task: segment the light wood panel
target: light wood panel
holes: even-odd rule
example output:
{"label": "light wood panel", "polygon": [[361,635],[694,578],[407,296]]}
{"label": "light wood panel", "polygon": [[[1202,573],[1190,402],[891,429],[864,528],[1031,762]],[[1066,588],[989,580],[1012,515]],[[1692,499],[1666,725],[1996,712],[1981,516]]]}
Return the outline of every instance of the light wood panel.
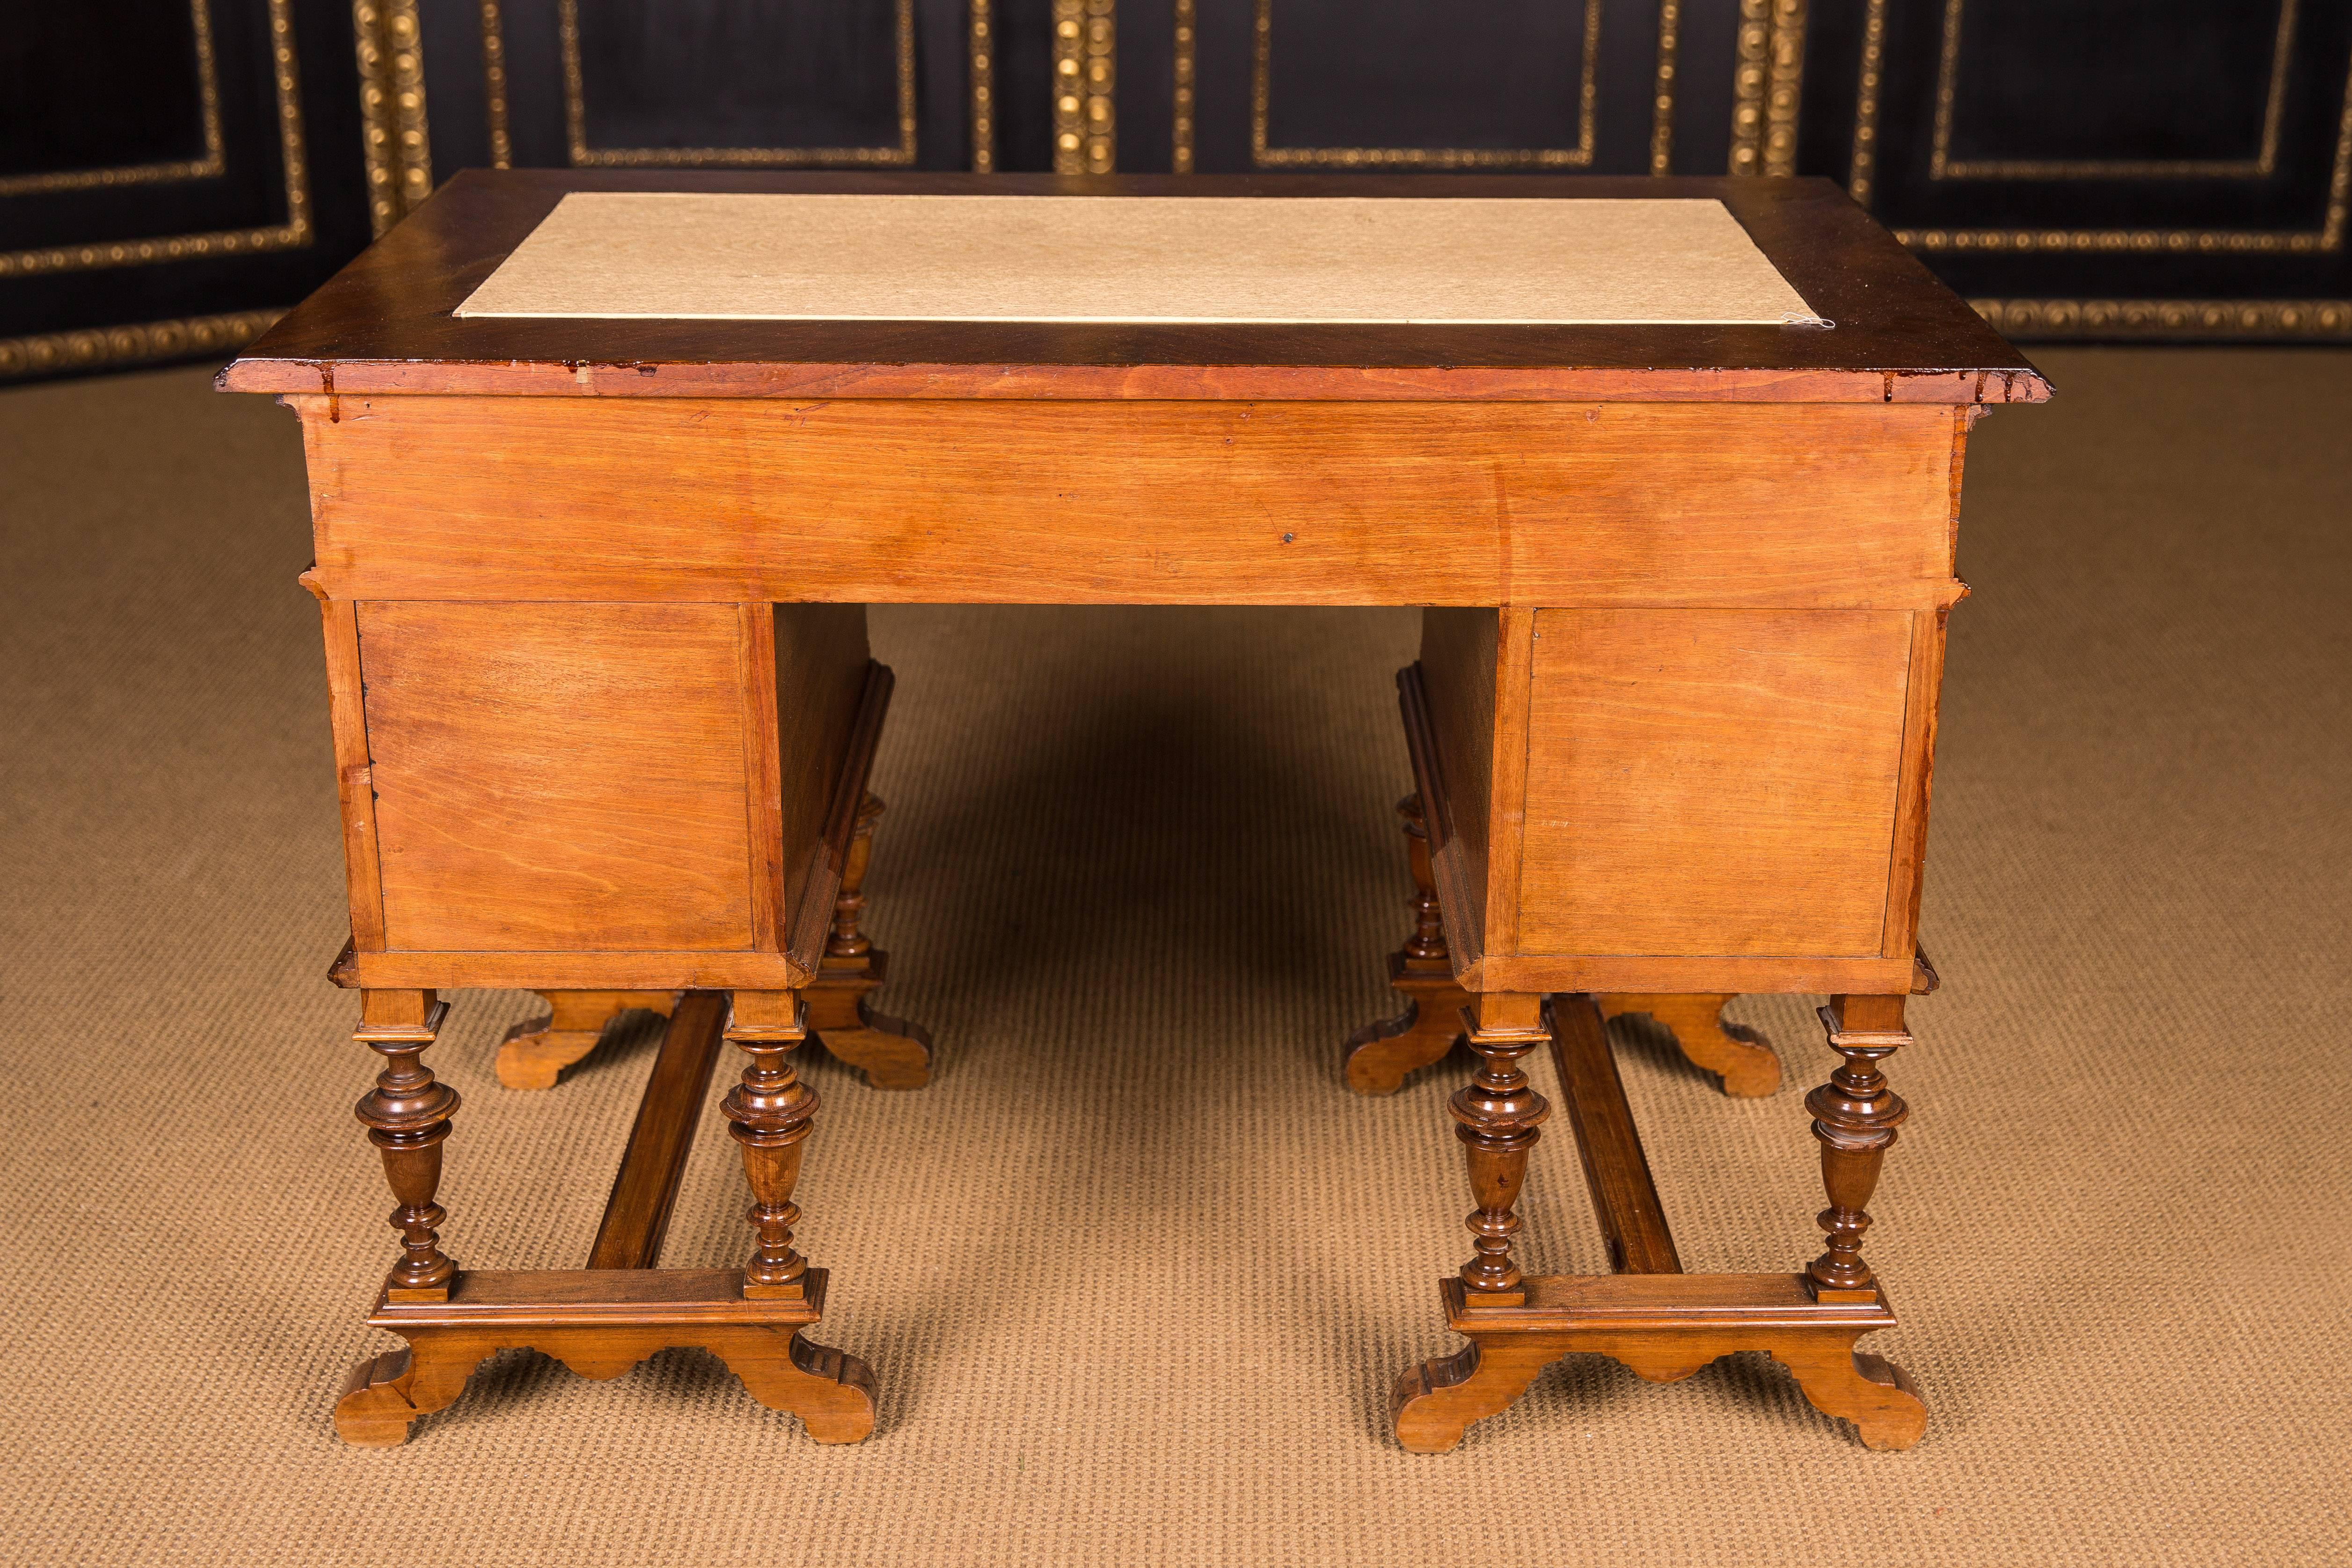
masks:
{"label": "light wood panel", "polygon": [[1537,613],[1525,856],[1538,872],[1523,890],[1519,951],[1524,954],[1879,956],[1883,940],[1914,631],[1912,614],[1858,611],[1548,610]]}
{"label": "light wood panel", "polygon": [[1902,774],[1891,858],[1889,897],[1885,914],[1882,955],[1892,958],[1910,954],[1916,948],[1917,922],[1924,883],[1924,864],[1948,612],[1920,612],[1912,617],[1912,645],[1906,710]]}
{"label": "light wood panel", "polygon": [[[352,603],[320,598],[320,607],[352,939],[357,949],[381,952],[384,946],[384,919],[373,793],[370,771],[356,612]],[[306,571],[300,580],[316,594],[314,574]]]}
{"label": "light wood panel", "polygon": [[[826,854],[824,836],[867,677],[870,656],[865,605],[780,604],[763,612],[772,617],[772,693],[780,768],[779,848],[787,947],[814,961],[832,915],[833,889],[845,867],[837,863],[817,864]],[[811,894],[812,876],[827,884]]]}
{"label": "light wood panel", "polygon": [[1431,609],[1424,612],[1419,667],[1427,737],[1434,754],[1426,763],[1439,775],[1433,789],[1423,789],[1433,873],[1439,882],[1451,952],[1458,968],[1475,964],[1485,949],[1493,770],[1493,740],[1499,617],[1494,609]]}
{"label": "light wood panel", "polygon": [[735,605],[373,602],[357,607],[389,946],[394,949],[539,951],[746,949],[754,944],[740,623]]}
{"label": "light wood panel", "polygon": [[1124,403],[341,396],[299,398],[310,446],[319,575],[335,597],[993,602],[1842,605],[1918,609],[1950,601],[1948,409],[1904,405]]}

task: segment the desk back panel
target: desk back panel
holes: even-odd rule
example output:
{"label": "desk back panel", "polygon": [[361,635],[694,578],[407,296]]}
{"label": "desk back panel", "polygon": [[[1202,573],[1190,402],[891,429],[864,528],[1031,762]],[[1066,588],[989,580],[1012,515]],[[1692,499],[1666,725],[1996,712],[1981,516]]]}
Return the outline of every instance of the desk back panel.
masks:
{"label": "desk back panel", "polygon": [[[362,983],[395,984],[430,969],[435,985],[507,984],[519,962],[600,982],[698,983],[721,972],[748,984],[780,983],[814,967],[840,872],[824,838],[868,670],[863,606],[374,601],[329,605],[331,670],[341,667],[335,714],[339,752],[355,762],[343,802],[352,859],[354,961]],[[710,969],[692,955],[740,956]]]}
{"label": "desk back panel", "polygon": [[1924,607],[1949,602],[1954,409],[1909,404],[1207,403],[304,396],[320,579],[333,598],[893,602],[1287,603]]}
{"label": "desk back panel", "polygon": [[1882,945],[1903,749],[1913,615],[1897,611],[1545,610],[1536,613],[1524,852],[1551,873],[1521,888],[1521,954],[1878,956]]}
{"label": "desk back panel", "polygon": [[1432,863],[1456,974],[1469,989],[1508,991],[1899,991],[1910,986],[1947,611],[1658,607],[1425,611],[1422,654],[1408,692],[1408,731],[1420,725],[1415,774],[1434,795]]}
{"label": "desk back panel", "polygon": [[738,695],[742,626],[733,605],[432,603],[367,601],[359,606],[360,644],[389,949],[606,950],[751,947],[753,944],[743,704]]}

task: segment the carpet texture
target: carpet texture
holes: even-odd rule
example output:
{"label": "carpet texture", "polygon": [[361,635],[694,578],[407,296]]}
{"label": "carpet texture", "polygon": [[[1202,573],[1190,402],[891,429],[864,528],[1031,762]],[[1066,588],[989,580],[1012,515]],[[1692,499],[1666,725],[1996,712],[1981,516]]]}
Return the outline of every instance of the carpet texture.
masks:
{"label": "carpet texture", "polygon": [[[1,1561],[28,1563],[2341,1563],[2352,1542],[2352,1138],[2343,1038],[2351,941],[2351,356],[2326,351],[2049,353],[2057,402],[1994,414],[1974,440],[1949,666],[1923,936],[1946,979],[1890,1073],[1915,1110],[1880,1188],[1869,1245],[1905,1322],[1864,1345],[1906,1364],[1931,1404],[1928,1437],[1906,1455],[1869,1454],[1753,1354],[1656,1387],[1599,1358],[1572,1357],[1447,1458],[1407,1456],[1383,1430],[1385,1389],[1402,1366],[1450,1347],[1434,1284],[1465,1255],[1467,1193],[1443,1101],[1467,1071],[1456,1059],[1381,1102],[1344,1091],[1338,1042],[1377,1012],[1410,887],[1391,804],[1409,786],[1390,677],[1415,645],[1410,612],[877,609],[873,638],[900,683],[875,784],[889,803],[871,877],[871,930],[895,955],[887,1008],[930,1025],[942,1058],[926,1092],[878,1094],[814,1051],[803,1069],[825,1100],[800,1190],[803,1247],[835,1275],[824,1339],[870,1359],[881,1387],[878,1431],[865,1446],[820,1449],[698,1352],[668,1352],[611,1385],[509,1352],[398,1451],[339,1447],[328,1410],[346,1368],[390,1343],[360,1322],[393,1249],[387,1192],[350,1108],[373,1069],[323,972],[345,936],[332,779],[295,421],[183,370],[0,393],[0,1081]],[[567,1267],[583,1258],[657,1035],[639,1014],[552,1093],[499,1090],[490,1058],[526,997],[461,992],[433,1061],[467,1097],[448,1149],[446,1245],[471,1267]],[[1766,1102],[1727,1101],[1646,1028],[1616,1027],[1623,1069],[1686,1264],[1696,1270],[1793,1269],[1817,1249],[1818,1175],[1800,1098],[1832,1063],[1804,998],[1747,998],[1734,1010],[1782,1048],[1790,1082]],[[716,1109],[719,1074],[665,1261],[723,1266],[745,1251],[740,1174]],[[1564,1123],[1535,1155],[1523,1256],[1553,1272],[1604,1268]]]}

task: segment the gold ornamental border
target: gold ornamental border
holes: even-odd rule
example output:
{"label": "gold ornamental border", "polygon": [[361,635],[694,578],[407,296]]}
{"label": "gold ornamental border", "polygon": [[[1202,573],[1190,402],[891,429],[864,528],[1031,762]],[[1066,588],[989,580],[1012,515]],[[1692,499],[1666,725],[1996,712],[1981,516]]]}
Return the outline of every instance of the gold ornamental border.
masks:
{"label": "gold ornamental border", "polygon": [[1797,131],[1808,16],[1806,0],[1740,0],[1740,19],[1737,36],[1730,173],[1789,176],[1796,172]]}
{"label": "gold ornamental border", "polygon": [[479,16],[485,89],[485,122],[493,168],[502,170],[512,168],[512,148],[509,108],[509,80],[505,60],[504,33],[500,0],[480,0]]}
{"label": "gold ornamental border", "polygon": [[250,342],[285,313],[283,307],[0,340],[0,382],[54,373],[121,368],[199,354],[232,351]]}
{"label": "gold ornamental border", "polygon": [[971,170],[976,172],[993,172],[995,168],[994,81],[992,28],[990,0],[970,0],[967,56]]}
{"label": "gold ornamental border", "polygon": [[[1895,229],[1897,241],[1919,251],[2102,252],[2151,254],[2231,253],[2312,254],[2338,252],[2344,246],[2348,203],[2352,203],[2352,66],[2348,69],[2326,206],[2316,230],[2094,229],[2053,225],[2035,227]],[[1849,192],[1867,210],[1875,183],[1880,100],[1884,78],[1884,33],[1888,0],[1869,0],[1865,19],[1853,143],[1849,170]]]}
{"label": "gold ornamental border", "polygon": [[354,39],[360,83],[362,147],[373,230],[379,236],[432,192],[432,182],[417,0],[353,0]]}
{"label": "gold ornamental border", "polygon": [[190,0],[194,58],[197,73],[200,131],[205,152],[203,158],[0,177],[0,197],[187,181],[221,176],[226,168],[224,140],[220,122],[218,85],[208,0]]}
{"label": "gold ornamental border", "polygon": [[1053,0],[1053,80],[1054,172],[1058,174],[1108,173],[1116,168],[1116,0]]}
{"label": "gold ornamental border", "polygon": [[1196,0],[1174,0],[1173,114],[1171,171],[1181,174],[1194,172],[1194,142],[1196,125],[1197,33]]}
{"label": "gold ornamental border", "polygon": [[[849,164],[871,166],[910,166],[915,161],[917,141],[914,0],[896,0],[896,62],[899,140],[895,145],[836,147],[591,148],[586,140],[586,111],[579,37],[579,0],[560,0],[559,16],[569,157],[574,167],[706,166]],[[502,121],[507,111],[502,70],[493,114]]]}
{"label": "gold ornamental border", "polygon": [[[1270,97],[1272,0],[1255,0],[1251,131],[1253,165],[1261,168],[1386,168],[1427,169],[1589,167],[1595,157],[1599,40],[1602,0],[1585,0],[1583,47],[1580,86],[1577,145],[1570,148],[1496,149],[1328,147],[1272,147],[1266,142]],[[1671,103],[1661,113],[1671,118]]]}
{"label": "gold ornamental border", "polygon": [[1948,156],[1956,110],[1957,80],[1965,0],[1947,0],[1939,56],[1937,110],[1929,167],[1929,179],[2028,180],[2154,177],[2253,179],[2267,177],[2274,171],[2299,0],[2284,0],[2273,46],[2260,149],[2255,158],[2241,160],[1954,160]]}
{"label": "gold ornamental border", "polygon": [[2118,299],[1977,299],[1969,302],[1992,327],[2011,336],[2047,340],[2140,337],[2211,340],[2217,338],[2266,340],[2305,339],[2352,340],[2352,299],[2204,300]]}
{"label": "gold ornamental border", "polygon": [[291,249],[309,246],[312,237],[309,175],[292,34],[291,0],[268,0],[270,37],[287,213],[286,221],[279,225],[153,237],[30,248],[0,253],[0,278]]}
{"label": "gold ornamental border", "polygon": [[1656,57],[1656,89],[1653,99],[1653,120],[1649,172],[1654,177],[1670,174],[1674,123],[1673,119],[1682,0],[1660,0],[1658,41]]}

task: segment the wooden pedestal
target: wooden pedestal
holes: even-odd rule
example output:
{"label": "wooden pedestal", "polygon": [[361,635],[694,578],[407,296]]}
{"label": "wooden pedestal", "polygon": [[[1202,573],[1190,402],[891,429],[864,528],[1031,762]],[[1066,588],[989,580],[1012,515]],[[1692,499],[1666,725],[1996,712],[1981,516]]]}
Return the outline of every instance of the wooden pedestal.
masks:
{"label": "wooden pedestal", "polygon": [[1766,1351],[1790,1368],[1811,1403],[1827,1414],[1853,1422],[1865,1446],[1881,1449],[1908,1448],[1924,1434],[1927,1409],[1906,1375],[1888,1361],[1854,1352],[1856,1339],[1896,1322],[1875,1280],[1855,1289],[1823,1289],[1810,1273],[1684,1275],[1593,998],[1555,997],[1547,1011],[1551,1043],[1594,1208],[1616,1273],[1591,1277],[1528,1276],[1499,1291],[1475,1291],[1456,1277],[1440,1283],[1448,1324],[1472,1343],[1460,1352],[1410,1368],[1393,1387],[1391,1410],[1398,1440],[1412,1452],[1442,1453],[1459,1444],[1468,1425],[1507,1408],[1549,1363],[1577,1351],[1609,1355],[1652,1382],[1679,1381],[1723,1355],[1744,1350]]}
{"label": "wooden pedestal", "polygon": [[[389,1281],[368,1322],[408,1341],[408,1350],[370,1357],[354,1368],[336,1405],[334,1422],[343,1441],[361,1446],[397,1446],[417,1416],[444,1408],[459,1396],[473,1368],[499,1349],[530,1347],[555,1357],[583,1376],[609,1380],[666,1346],[699,1346],[721,1357],[760,1403],[797,1415],[817,1442],[853,1443],[871,1433],[874,1407],[873,1375],[863,1360],[811,1342],[804,1333],[821,1320],[827,1275],[809,1268],[787,1284],[748,1288],[745,1270],[663,1270],[656,1266],[730,1013],[724,993],[689,991],[675,1005],[585,1269],[574,1270],[448,1272],[445,1283],[421,1287]],[[756,1026],[742,1026],[738,1038],[759,1038]]]}
{"label": "wooden pedestal", "polygon": [[874,1375],[863,1360],[810,1341],[803,1333],[821,1318],[826,1274],[811,1269],[804,1300],[746,1300],[741,1270],[669,1270],[461,1272],[446,1303],[379,1302],[368,1323],[407,1340],[410,1348],[373,1357],[355,1366],[333,1413],[338,1436],[356,1447],[392,1447],[405,1442],[412,1421],[454,1403],[478,1364],[498,1350],[528,1347],[554,1357],[582,1376],[601,1380],[617,1377],[661,1348],[695,1345],[719,1355],[762,1406],[800,1416],[811,1437],[821,1443],[854,1443],[871,1434],[874,1418]]}

